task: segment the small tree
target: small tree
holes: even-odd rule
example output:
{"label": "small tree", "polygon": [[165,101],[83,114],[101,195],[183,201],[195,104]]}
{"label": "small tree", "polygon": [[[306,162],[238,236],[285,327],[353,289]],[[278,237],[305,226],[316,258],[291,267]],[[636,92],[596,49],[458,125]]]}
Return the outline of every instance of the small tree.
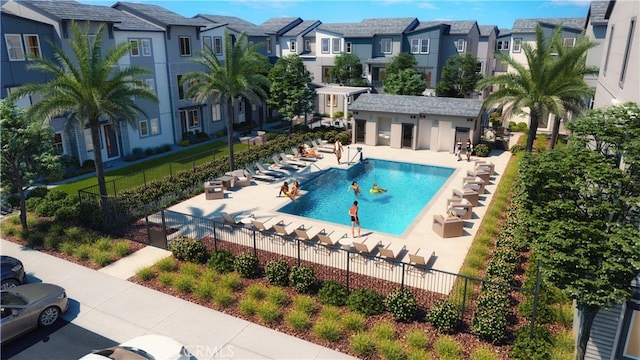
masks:
{"label": "small tree", "polygon": [[316,96],[316,92],[310,85],[312,78],[310,72],[306,70],[300,57],[294,54],[279,58],[274,66],[269,73],[269,78],[271,82],[270,96],[267,103],[290,120],[296,116],[305,115],[305,124],[306,122],[306,114],[312,113],[313,109],[313,102]]}
{"label": "small tree", "polygon": [[449,58],[443,68],[440,81],[436,85],[435,89],[438,96],[445,97],[468,98],[476,87],[477,82],[484,78],[477,70],[477,58],[468,53]]}
{"label": "small tree", "polygon": [[393,58],[386,68],[386,75],[384,81],[383,89],[385,93],[399,95],[422,95],[422,94],[426,88],[426,84],[417,69],[417,62],[413,56],[407,53],[401,53],[393,57]]}
{"label": "small tree", "polygon": [[329,71],[330,76],[332,76],[338,84],[346,86],[366,86],[367,82],[362,77],[362,65],[359,58],[355,54],[341,53],[334,58],[334,65]]}
{"label": "small tree", "polygon": [[20,204],[20,219],[23,231],[27,231],[25,192],[35,183],[42,179],[55,179],[61,175],[61,161],[52,144],[53,135],[50,127],[39,121],[32,121],[24,115],[24,111],[16,108],[14,104],[5,99],[0,102],[0,112],[1,166],[2,186],[18,193]]}

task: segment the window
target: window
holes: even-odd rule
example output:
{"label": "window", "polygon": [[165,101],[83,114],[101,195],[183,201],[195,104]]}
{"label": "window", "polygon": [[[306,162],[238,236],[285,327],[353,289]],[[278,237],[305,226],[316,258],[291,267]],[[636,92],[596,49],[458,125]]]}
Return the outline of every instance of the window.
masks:
{"label": "window", "polygon": [[[619,339],[616,356],[615,359],[628,360],[634,360],[640,358],[640,331],[640,304],[636,303],[637,299],[626,302],[626,304]],[[634,298],[638,298],[637,289]]]}
{"label": "window", "polygon": [[185,36],[181,36],[180,38],[179,36],[180,54],[182,56],[191,56],[191,50],[190,37]]}
{"label": "window", "polygon": [[[93,53],[93,46],[96,40],[96,35],[87,35],[88,40],[88,44],[89,48],[90,56],[93,56],[92,51]],[[96,56],[100,57],[100,53],[97,53]]]}
{"label": "window", "polygon": [[603,75],[607,76],[606,75],[609,59],[609,57],[613,40],[614,38],[614,32],[615,28],[613,25],[611,28],[611,34],[609,38],[609,43],[607,47],[607,49],[604,66],[603,71]]}
{"label": "window", "polygon": [[345,43],[346,53],[352,53],[352,44],[351,42],[347,42]]}
{"label": "window", "polygon": [[180,110],[180,118],[182,123],[188,130],[192,130],[198,128],[199,128],[199,113],[197,109],[192,109],[188,110]]}
{"label": "window", "polygon": [[139,122],[139,129],[140,135],[141,137],[145,137],[149,135],[148,123],[147,120],[142,120],[140,121]]}
{"label": "window", "polygon": [[27,34],[23,35],[26,54],[28,58],[40,57],[41,53],[40,51],[40,47],[38,35],[34,35]]}
{"label": "window", "polygon": [[222,50],[222,38],[220,37],[214,37],[214,53],[217,55],[221,55],[223,51]]}
{"label": "window", "polygon": [[305,40],[304,42],[305,46],[305,50],[306,52],[310,52],[311,50],[311,41],[309,40]]}
{"label": "window", "polygon": [[156,118],[149,120],[150,128],[152,136],[160,133],[159,124],[159,120]]}
{"label": "window", "polygon": [[151,54],[151,43],[149,39],[142,39],[141,41],[142,55],[145,56],[150,56]]}
{"label": "window", "polygon": [[391,54],[392,52],[392,39],[388,38],[381,39],[381,43],[380,41],[381,47],[381,52],[385,54]]}
{"label": "window", "polygon": [[20,35],[16,34],[5,34],[5,40],[7,47],[8,56],[10,61],[25,61],[25,56]]}
{"label": "window", "polygon": [[340,47],[341,39],[337,38],[333,38],[335,39],[332,39],[332,52],[335,53],[340,53]]}
{"label": "window", "polygon": [[295,52],[296,50],[296,40],[292,40],[294,39],[290,40],[290,52]]}
{"label": "window", "polygon": [[324,53],[329,53],[329,39],[327,38],[322,38],[321,41],[321,52]]}
{"label": "window", "polygon": [[456,42],[456,46],[457,52],[464,52],[465,50],[466,45],[466,41],[463,39],[458,39]]}
{"label": "window", "polygon": [[272,49],[271,51],[272,45],[271,38],[267,38],[267,42],[266,44],[267,50],[266,48],[267,52],[267,53],[271,53]]}
{"label": "window", "polygon": [[209,49],[210,50],[214,49],[213,48],[212,37],[210,36],[204,36],[202,37],[203,45],[203,50]]}
{"label": "window", "polygon": [[512,49],[514,53],[520,53],[521,51],[522,38],[514,38],[513,42],[513,46]]}
{"label": "window", "polygon": [[636,19],[632,17],[630,24],[626,45],[620,76],[619,81],[619,85],[621,88],[624,82],[628,65],[633,36],[634,36],[635,25]]}
{"label": "window", "polygon": [[155,119],[145,120],[140,120],[139,123],[139,127],[140,135],[141,137],[145,137],[151,135],[155,135],[159,133],[159,122],[157,118],[153,118]]}
{"label": "window", "polygon": [[245,110],[245,101],[243,99],[239,99],[238,102],[238,112],[239,114],[243,114]]}
{"label": "window", "polygon": [[[571,49],[574,47],[576,39],[574,38],[564,38],[563,41],[563,45],[565,49]],[[515,42],[514,44],[514,52],[515,50]]]}
{"label": "window", "polygon": [[421,42],[420,49],[420,53],[427,54],[429,53],[429,49],[430,41],[429,39],[420,39],[420,44]]}
{"label": "window", "polygon": [[336,95],[327,94],[326,97],[326,101],[325,99],[326,105],[324,106],[328,107],[333,106],[331,107],[336,107],[337,105]]}
{"label": "window", "polygon": [[130,52],[131,56],[135,57],[140,56],[140,52],[138,40],[134,39],[130,39],[132,40],[129,40],[130,44]]}
{"label": "window", "polygon": [[411,53],[416,54],[420,53],[424,54],[428,54],[429,52],[429,39],[412,39],[411,42]]}
{"label": "window", "polygon": [[91,133],[91,129],[84,129],[84,138],[86,147],[86,151],[89,152],[93,151],[94,149]]}
{"label": "window", "polygon": [[411,42],[411,53],[415,53],[413,54],[419,53],[419,44],[420,40],[418,39],[412,39]]}
{"label": "window", "polygon": [[497,50],[509,50],[509,41],[498,41],[497,44]]}
{"label": "window", "polygon": [[178,98],[180,99],[184,99],[184,88],[182,82],[182,75],[178,75],[177,77],[178,93]]}
{"label": "window", "polygon": [[54,149],[57,154],[64,154],[64,149],[63,144],[62,133],[54,133],[52,141],[52,145]]}
{"label": "window", "polygon": [[220,121],[221,119],[221,108],[220,103],[217,103],[212,105],[212,122]]}
{"label": "window", "polygon": [[144,82],[144,86],[149,90],[155,93],[155,84],[154,79],[145,79]]}
{"label": "window", "polygon": [[483,63],[481,62],[477,62],[476,65],[476,73],[482,73]]}

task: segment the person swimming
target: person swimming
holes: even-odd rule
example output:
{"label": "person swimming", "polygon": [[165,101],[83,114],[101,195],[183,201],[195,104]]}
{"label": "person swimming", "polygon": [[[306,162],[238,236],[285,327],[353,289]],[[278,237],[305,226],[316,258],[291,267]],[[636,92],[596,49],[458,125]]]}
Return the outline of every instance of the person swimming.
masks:
{"label": "person swimming", "polygon": [[359,187],[359,186],[356,181],[353,181],[351,185],[349,186],[348,190],[349,192],[352,188],[355,194],[355,195],[359,195],[361,191]]}
{"label": "person swimming", "polygon": [[371,189],[368,191],[373,194],[383,193],[389,191],[386,189],[384,189],[378,186],[376,182],[374,182]]}

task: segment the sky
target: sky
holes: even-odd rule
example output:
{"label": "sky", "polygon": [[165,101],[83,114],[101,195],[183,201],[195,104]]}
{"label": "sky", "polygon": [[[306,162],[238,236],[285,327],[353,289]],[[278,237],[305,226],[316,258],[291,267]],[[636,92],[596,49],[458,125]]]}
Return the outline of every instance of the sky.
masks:
{"label": "sky", "polygon": [[[123,2],[130,2],[155,4],[187,17],[192,17],[197,14],[207,14],[229,16],[235,16],[258,25],[273,17],[299,17],[305,20],[319,20],[324,23],[359,22],[364,19],[373,18],[386,18],[415,17],[422,21],[476,20],[479,25],[495,25],[502,29],[511,29],[515,19],[530,18],[586,17],[590,1],[584,0],[544,0],[527,1],[507,0],[503,1],[485,0],[385,0],[369,1],[361,0],[349,1],[327,0],[236,0],[232,1],[214,0],[185,0],[181,1],[165,0],[123,0]],[[77,0],[81,3],[110,6],[117,1],[89,0]]]}

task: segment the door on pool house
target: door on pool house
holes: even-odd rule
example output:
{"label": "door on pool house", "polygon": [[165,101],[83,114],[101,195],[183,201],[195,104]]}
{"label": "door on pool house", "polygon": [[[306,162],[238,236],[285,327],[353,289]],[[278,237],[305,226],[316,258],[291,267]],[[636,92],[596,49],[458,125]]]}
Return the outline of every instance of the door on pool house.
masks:
{"label": "door on pool house", "polygon": [[365,143],[365,139],[366,131],[365,132],[366,126],[366,120],[360,120],[356,119],[355,130],[355,142],[358,143]]}
{"label": "door on pool house", "polygon": [[103,159],[108,160],[115,159],[113,158],[119,157],[119,151],[118,146],[117,135],[113,128],[111,124],[103,124],[103,128],[104,146],[102,150],[103,152]]}
{"label": "door on pool house", "polygon": [[457,141],[459,141],[463,143],[463,145],[470,136],[470,128],[456,127],[455,138],[454,136],[453,142],[450,147],[452,154],[455,150],[455,146]]}
{"label": "door on pool house", "polygon": [[403,123],[402,126],[402,148],[413,148],[413,134],[414,124],[407,123]]}

